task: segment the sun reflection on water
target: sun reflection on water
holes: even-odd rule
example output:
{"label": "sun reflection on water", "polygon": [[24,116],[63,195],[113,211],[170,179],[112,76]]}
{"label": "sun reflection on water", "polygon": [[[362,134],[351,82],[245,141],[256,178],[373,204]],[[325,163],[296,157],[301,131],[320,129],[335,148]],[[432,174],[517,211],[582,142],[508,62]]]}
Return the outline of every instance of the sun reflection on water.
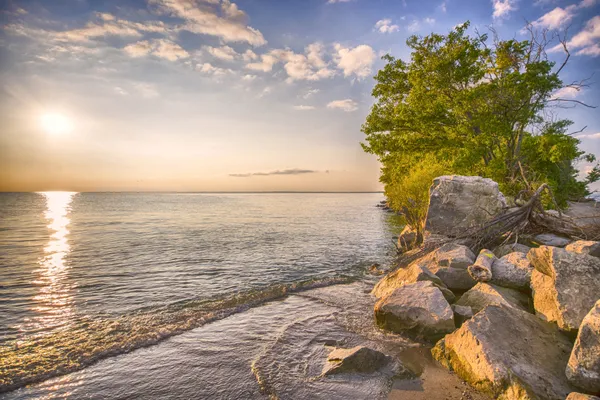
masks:
{"label": "sun reflection on water", "polygon": [[47,244],[44,248],[44,255],[39,261],[40,267],[37,271],[38,275],[33,283],[38,287],[38,293],[34,298],[36,305],[33,309],[38,315],[29,321],[29,330],[39,333],[68,324],[73,313],[72,308],[74,285],[67,281],[68,266],[66,262],[66,257],[70,251],[68,239],[68,226],[70,222],[69,215],[71,208],[71,203],[75,192],[43,192],[46,202],[45,218],[49,221],[47,226],[50,231],[50,236]]}

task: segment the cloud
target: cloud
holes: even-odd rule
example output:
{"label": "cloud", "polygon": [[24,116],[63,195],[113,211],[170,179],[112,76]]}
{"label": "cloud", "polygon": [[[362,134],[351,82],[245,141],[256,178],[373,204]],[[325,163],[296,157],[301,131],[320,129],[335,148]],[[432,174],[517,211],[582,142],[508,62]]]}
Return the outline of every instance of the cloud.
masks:
{"label": "cloud", "polygon": [[257,77],[256,75],[248,74],[247,74],[242,77],[242,80],[250,82],[255,80]]}
{"label": "cloud", "polygon": [[181,28],[193,33],[202,34],[218,37],[225,42],[241,42],[256,46],[260,46],[267,43],[260,31],[246,24],[247,15],[229,0],[215,1],[211,0],[200,3],[193,0],[149,0],[149,3],[154,6],[155,12],[183,19],[185,23]]}
{"label": "cloud", "polygon": [[375,30],[379,31],[381,33],[389,33],[398,32],[400,28],[398,25],[392,24],[392,23],[391,19],[383,19],[378,21],[377,21],[375,25]]}
{"label": "cloud", "polygon": [[410,32],[417,32],[420,28],[420,23],[418,20],[414,20],[407,26],[407,30]]}
{"label": "cloud", "polygon": [[302,96],[303,99],[308,99],[317,93],[321,92],[320,91],[320,89],[308,89],[306,93],[303,95]]}
{"label": "cloud", "polygon": [[591,139],[600,139],[600,132],[592,134],[582,134],[576,135],[576,138]]}
{"label": "cloud", "polygon": [[359,79],[365,78],[371,74],[371,69],[376,57],[374,50],[369,45],[360,45],[354,48],[346,48],[339,44],[335,44],[334,47],[337,53],[335,60],[338,68],[341,69],[346,77],[354,75]]}
{"label": "cloud", "polygon": [[151,99],[152,98],[156,98],[160,96],[159,92],[158,91],[154,85],[149,83],[143,83],[139,82],[141,83],[136,83],[133,85],[134,87],[138,92],[140,94],[145,98]]}
{"label": "cloud", "polygon": [[356,102],[350,99],[345,99],[343,100],[339,100],[333,101],[327,104],[327,108],[332,109],[338,109],[342,110],[346,112],[352,112],[357,110],[358,106]]}
{"label": "cloud", "polygon": [[203,64],[198,64],[195,66],[195,70],[207,75],[222,76],[228,73],[234,73],[234,71],[230,69],[226,69],[217,67],[215,67],[209,63],[201,63]]}
{"label": "cloud", "polygon": [[246,62],[250,62],[250,61],[258,59],[258,55],[251,50],[249,49],[242,54],[242,59]]}
{"label": "cloud", "polygon": [[315,170],[303,169],[287,169],[283,170],[279,170],[268,172],[244,173],[239,173],[229,174],[230,177],[238,177],[243,178],[255,176],[261,176],[284,175],[297,175],[315,173],[319,172]]}
{"label": "cloud", "polygon": [[189,57],[189,53],[179,45],[167,39],[154,39],[149,41],[145,40],[141,41],[125,46],[123,50],[129,55],[133,57],[142,57],[150,54],[160,58],[166,59],[170,61],[174,61]]}
{"label": "cloud", "polygon": [[560,7],[557,7],[545,14],[532,23],[533,26],[541,28],[553,29],[557,29],[568,24],[572,20],[579,10],[591,7],[596,3],[596,0],[583,0],[579,3],[570,5],[564,8]]}
{"label": "cloud", "polygon": [[[586,22],[584,28],[569,40],[567,44],[568,48],[573,49],[580,49],[574,54],[579,55],[585,55],[596,56],[600,55],[600,16],[599,14]],[[563,50],[562,44],[558,44],[549,50],[549,52],[559,52]]]}
{"label": "cloud", "polygon": [[232,61],[240,55],[233,49],[229,46],[215,47],[208,46],[204,46],[203,49],[214,57],[223,60],[228,61]]}
{"label": "cloud", "polygon": [[314,110],[315,108],[314,106],[304,105],[296,105],[292,107],[296,110],[305,111],[310,110]]}
{"label": "cloud", "polygon": [[556,7],[551,11],[545,14],[541,17],[532,23],[533,26],[542,28],[555,29],[567,24],[571,21],[575,14],[574,12],[576,8],[573,6],[569,6],[564,9],[560,7]]}
{"label": "cloud", "polygon": [[353,0],[328,0],[327,3],[328,4],[340,3],[344,3],[352,1]]}
{"label": "cloud", "polygon": [[434,20],[436,19],[428,17],[424,19],[424,22],[430,25],[434,25],[436,21]]}
{"label": "cloud", "polygon": [[446,1],[443,1],[438,8],[442,13],[446,13],[447,11],[447,5]]}
{"label": "cloud", "polygon": [[577,97],[581,92],[581,90],[574,87],[563,87],[552,94],[551,98],[554,99],[563,98],[561,99],[573,98]]}
{"label": "cloud", "polygon": [[492,0],[494,12],[493,10],[493,18],[502,18],[507,16],[511,11],[515,11],[517,9],[516,4],[516,0]]}
{"label": "cloud", "polygon": [[335,71],[329,68],[329,63],[324,60],[325,53],[325,49],[323,45],[319,43],[312,43],[305,48],[305,54],[296,53],[289,49],[274,49],[260,56],[260,61],[246,64],[246,68],[257,71],[270,72],[275,64],[282,63],[289,81],[301,80],[314,81],[331,77],[335,75]]}

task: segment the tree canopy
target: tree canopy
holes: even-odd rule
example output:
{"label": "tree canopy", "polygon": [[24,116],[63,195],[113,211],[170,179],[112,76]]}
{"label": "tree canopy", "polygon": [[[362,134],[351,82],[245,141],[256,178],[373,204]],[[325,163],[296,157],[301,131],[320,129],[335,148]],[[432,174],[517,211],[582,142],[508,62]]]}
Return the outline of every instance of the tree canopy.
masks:
{"label": "tree canopy", "polygon": [[[411,36],[406,43],[412,51],[410,60],[406,61],[387,55],[382,58],[388,63],[375,75],[376,83],[372,93],[376,101],[362,128],[367,140],[362,145],[365,151],[377,155],[383,165],[381,179],[393,206],[393,194],[402,191],[402,184],[415,169],[421,177],[427,175],[418,164],[424,163],[433,170],[457,174],[481,175],[496,180],[505,194],[513,195],[546,183],[552,188],[559,203],[564,206],[569,197],[583,197],[586,193],[586,184],[597,176],[588,177],[588,181],[578,181],[574,163],[582,157],[594,162],[594,155],[585,155],[578,147],[579,141],[566,132],[572,122],[564,119],[556,119],[550,108],[568,101],[552,96],[559,88],[569,86],[579,89],[582,82],[564,85],[559,75],[569,57],[565,40],[561,41],[567,54],[564,64],[558,66],[546,57],[546,48],[549,42],[544,31],[541,38],[530,28],[530,40],[499,40],[495,34],[491,43],[487,34],[467,35],[469,21],[456,27],[448,35],[432,34],[425,37]],[[401,210],[404,204],[397,204]]]}

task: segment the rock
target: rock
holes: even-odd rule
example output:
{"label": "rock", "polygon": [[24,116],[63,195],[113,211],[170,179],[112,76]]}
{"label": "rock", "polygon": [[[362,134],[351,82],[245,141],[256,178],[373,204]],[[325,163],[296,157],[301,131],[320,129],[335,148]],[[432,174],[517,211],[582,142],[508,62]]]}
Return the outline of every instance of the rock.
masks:
{"label": "rock", "polygon": [[477,283],[469,274],[467,269],[456,268],[448,267],[441,267],[434,265],[429,268],[431,272],[441,279],[445,286],[452,290],[467,290],[473,287]]}
{"label": "rock", "polygon": [[564,375],[571,343],[556,327],[524,311],[504,306],[491,305],[464,323],[458,330],[438,342],[432,351],[433,356],[445,366],[455,371],[457,375],[479,390],[487,393],[494,398],[509,399],[564,399],[573,389]]}
{"label": "rock", "polygon": [[450,267],[454,268],[465,269],[473,263],[475,259],[474,253],[466,246],[454,243],[447,243],[439,248],[433,253],[433,257],[438,266],[443,267]]}
{"label": "rock", "polygon": [[417,246],[415,246],[415,242],[417,237],[417,233],[407,225],[406,225],[398,237],[398,248],[404,250],[402,251],[407,251],[412,249]]}
{"label": "rock", "polygon": [[455,322],[457,326],[461,326],[466,320],[470,319],[473,315],[473,313],[471,307],[467,306],[455,305],[451,305],[452,309],[454,313],[454,316]]}
{"label": "rock", "polygon": [[557,247],[564,247],[571,242],[569,239],[552,234],[540,234],[533,237],[533,242],[538,245],[552,246]]}
{"label": "rock", "polygon": [[564,248],[568,251],[581,254],[588,254],[596,257],[600,257],[600,242],[594,241],[586,241],[580,240],[569,244]]}
{"label": "rock", "polygon": [[424,266],[423,266],[417,261],[404,268],[400,268],[386,275],[376,284],[371,293],[378,298],[380,298],[390,294],[396,289],[402,286],[420,281],[430,281],[442,288],[444,285],[440,278],[435,275]]}
{"label": "rock", "polygon": [[529,298],[524,294],[512,289],[504,288],[489,284],[480,282],[474,287],[462,295],[462,296],[456,303],[456,305],[471,307],[473,314],[477,314],[481,310],[490,305],[501,305],[526,311],[528,310]]}
{"label": "rock", "polygon": [[561,329],[575,332],[579,327],[584,317],[600,297],[600,259],[586,254],[578,254],[559,248],[547,246],[530,249],[528,258],[535,269],[532,273],[531,285],[535,311],[539,316],[547,321],[556,322]]}
{"label": "rock", "polygon": [[454,316],[452,309],[440,290],[431,281],[420,281],[415,283],[402,286],[377,302],[375,306],[375,318],[378,325],[382,328],[398,333],[407,334],[417,338],[438,339],[455,329]]}
{"label": "rock", "polygon": [[520,252],[526,254],[527,254],[531,247],[518,243],[514,243],[512,244],[508,244],[499,246],[494,249],[493,252],[496,256],[496,257],[500,258],[510,253],[516,252]]}
{"label": "rock", "polygon": [[486,282],[492,280],[492,265],[496,259],[495,255],[491,251],[486,249],[482,249],[479,254],[474,264],[469,266],[468,269],[469,275],[475,280],[479,282]]}
{"label": "rock", "polygon": [[588,202],[568,202],[568,207],[564,214],[571,218],[571,222],[575,223],[584,233],[596,227],[600,226],[600,202],[590,201]]}
{"label": "rock", "polygon": [[600,400],[600,397],[595,396],[593,395],[589,395],[575,392],[571,392],[567,397],[566,400]]}
{"label": "rock", "polygon": [[527,255],[521,252],[513,252],[495,260],[492,266],[492,280],[489,282],[499,286],[523,290],[530,288],[531,276],[533,269]]}
{"label": "rock", "polygon": [[592,393],[600,393],[600,300],[598,300],[587,315],[584,318],[580,327],[566,370],[566,375],[569,381],[576,386]]}
{"label": "rock", "polygon": [[456,236],[463,233],[484,223],[503,211],[507,206],[506,199],[499,190],[497,183],[490,179],[474,176],[442,176],[435,178],[430,189],[430,199],[426,222],[426,229],[432,232],[452,236]]}
{"label": "rock", "polygon": [[388,357],[381,352],[362,346],[358,346],[348,349],[338,348],[334,349],[328,356],[326,365],[324,367],[322,374],[327,375],[349,372],[371,373],[379,369],[388,362]]}

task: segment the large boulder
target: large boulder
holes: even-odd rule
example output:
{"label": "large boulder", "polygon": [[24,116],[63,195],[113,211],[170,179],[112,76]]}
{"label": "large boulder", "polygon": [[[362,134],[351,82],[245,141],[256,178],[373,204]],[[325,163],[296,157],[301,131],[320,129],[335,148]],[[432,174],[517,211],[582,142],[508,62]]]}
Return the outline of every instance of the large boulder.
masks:
{"label": "large boulder", "polygon": [[467,246],[455,243],[446,243],[433,252],[433,258],[439,267],[447,267],[465,269],[475,261],[476,257],[474,253]]}
{"label": "large boulder", "polygon": [[376,284],[371,293],[378,298],[380,298],[390,294],[396,289],[402,286],[420,281],[430,281],[439,286],[444,286],[443,282],[426,267],[417,261],[404,268],[400,268],[386,275]]}
{"label": "large boulder", "polygon": [[475,254],[466,246],[455,243],[446,243],[425,257],[419,260],[420,265],[424,265],[442,281],[447,288],[454,290],[467,290],[474,286],[477,282],[468,274],[467,267],[475,262]]}
{"label": "large boulder", "polygon": [[426,222],[426,229],[432,232],[450,236],[457,236],[488,221],[507,207],[506,199],[500,191],[497,183],[490,179],[474,176],[442,176],[435,178],[430,189],[430,199]]}
{"label": "large boulder", "polygon": [[328,355],[327,362],[324,367],[322,375],[330,375],[347,372],[371,373],[379,369],[386,364],[389,360],[387,356],[380,352],[363,346],[358,346],[348,349],[340,348],[336,348]]}
{"label": "large boulder", "polygon": [[566,370],[567,377],[571,383],[591,393],[600,393],[600,299],[585,317],[580,327]]}
{"label": "large boulder", "polygon": [[600,297],[600,259],[586,254],[578,254],[559,248],[547,246],[542,246],[530,250],[528,258],[535,269],[532,273],[531,285],[535,311],[542,318],[548,321],[556,322],[561,329],[575,332],[579,327],[584,317]]}
{"label": "large boulder", "polygon": [[568,208],[564,213],[568,217],[570,217],[572,222],[580,228],[582,232],[588,232],[591,230],[600,226],[600,202],[590,201],[585,202],[568,202]]}
{"label": "large boulder", "polygon": [[472,309],[473,315],[490,305],[503,305],[512,308],[516,308],[524,311],[528,311],[529,299],[525,294],[518,291],[489,284],[480,282],[470,290],[463,294],[455,304],[461,306],[467,306]]}
{"label": "large boulder", "polygon": [[398,333],[406,334],[413,337],[436,340],[455,329],[454,314],[450,305],[443,295],[439,288],[429,281],[420,281],[415,283],[402,286],[376,303],[374,311],[377,324],[382,328]]}
{"label": "large boulder", "polygon": [[457,375],[476,388],[496,398],[507,399],[541,399],[562,400],[575,389],[567,381],[564,371],[571,347],[570,341],[554,326],[524,311],[504,306],[491,305],[466,322],[457,330],[438,342],[432,351],[433,356],[445,366],[455,371]]}
{"label": "large boulder", "polygon": [[596,257],[600,257],[600,242],[596,241],[589,241],[579,240],[581,241],[576,241],[566,246],[565,250],[581,254],[588,254]]}
{"label": "large boulder", "polygon": [[512,252],[494,261],[492,265],[492,278],[490,282],[496,285],[511,288],[522,290],[529,289],[530,285],[533,268],[525,253],[519,252]]}

